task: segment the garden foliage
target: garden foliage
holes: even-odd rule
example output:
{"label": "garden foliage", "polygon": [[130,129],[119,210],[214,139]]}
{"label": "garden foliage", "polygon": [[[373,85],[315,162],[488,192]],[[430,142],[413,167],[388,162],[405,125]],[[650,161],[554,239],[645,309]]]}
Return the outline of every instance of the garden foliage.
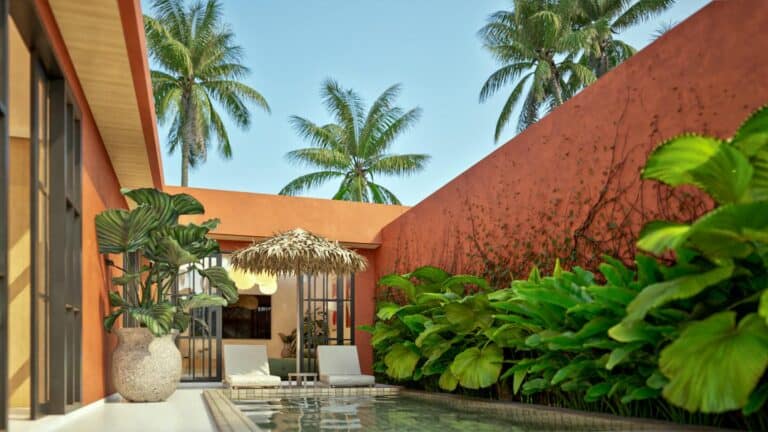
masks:
{"label": "garden foliage", "polygon": [[[104,318],[105,329],[110,332],[120,315],[126,315],[158,337],[167,334],[174,330],[185,331],[193,319],[191,310],[196,308],[222,306],[236,302],[238,298],[237,288],[225,269],[219,266],[201,267],[200,260],[220,251],[218,242],[208,237],[208,233],[218,225],[218,219],[213,219],[197,224],[181,224],[178,219],[182,215],[204,214],[204,209],[201,203],[189,194],[168,194],[152,188],[125,189],[121,192],[135,203],[132,209],[108,209],[98,214],[95,219],[97,238],[100,252],[106,254],[122,254],[122,267],[109,260],[108,264],[120,271],[121,275],[112,278],[112,285],[123,288],[108,291],[111,313]],[[186,274],[192,277],[196,276],[219,294],[188,293],[171,294],[179,277]],[[197,320],[206,329],[205,321]]]}
{"label": "garden foliage", "polygon": [[434,267],[422,267],[408,274],[384,276],[379,284],[402,290],[404,302],[379,302],[376,325],[368,328],[378,358],[376,369],[394,379],[420,381],[435,379],[443,390],[487,388],[496,385],[508,386],[515,394],[530,395],[544,392],[575,395],[586,401],[617,400],[623,403],[661,398],[690,412],[713,413],[740,410],[746,415],[760,410],[768,396],[768,382],[763,375],[768,364],[768,132],[768,107],[755,112],[730,140],[690,134],[668,140],[651,153],[642,174],[644,178],[673,186],[692,185],[709,195],[717,206],[690,225],[658,220],[645,225],[637,244],[640,251],[631,267],[606,255],[597,275],[576,266],[568,271],[556,265],[551,275],[543,276],[535,267],[526,280],[514,280],[508,288],[492,289],[485,280],[471,276],[452,276]]}

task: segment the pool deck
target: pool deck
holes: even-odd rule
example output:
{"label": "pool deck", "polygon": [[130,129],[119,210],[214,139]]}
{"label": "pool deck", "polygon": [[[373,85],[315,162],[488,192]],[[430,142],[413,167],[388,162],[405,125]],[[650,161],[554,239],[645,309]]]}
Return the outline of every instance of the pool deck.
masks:
{"label": "pool deck", "polygon": [[[251,421],[243,422],[243,416],[237,408],[233,413],[226,403],[234,407],[229,401],[230,390],[218,383],[206,384],[181,384],[176,392],[166,401],[154,403],[130,403],[115,394],[64,415],[50,415],[37,420],[10,420],[8,432],[49,432],[54,431],[71,432],[139,432],[208,432],[220,430],[224,432],[259,431]],[[235,400],[259,399],[281,397],[346,396],[353,395],[387,395],[396,394],[398,387],[390,386],[383,386],[356,388],[333,388],[321,386],[296,387],[286,384],[278,388],[246,389],[235,390]],[[224,416],[232,421],[232,427],[221,427],[226,423],[214,421],[219,420]]]}
{"label": "pool deck", "polygon": [[114,432],[172,432],[176,431],[193,432],[208,432],[216,430],[212,418],[204,402],[203,395],[205,388],[184,386],[180,388],[166,401],[155,403],[130,403],[115,394],[64,415],[50,415],[34,421],[28,420],[10,420],[8,432],[101,432],[105,431]]}

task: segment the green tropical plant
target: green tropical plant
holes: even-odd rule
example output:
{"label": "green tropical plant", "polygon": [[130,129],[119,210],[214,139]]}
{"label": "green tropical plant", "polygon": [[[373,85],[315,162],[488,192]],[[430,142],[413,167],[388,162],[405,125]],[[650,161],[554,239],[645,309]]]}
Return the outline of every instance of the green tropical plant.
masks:
{"label": "green tropical plant", "polygon": [[400,84],[389,87],[376,99],[367,112],[359,95],[352,90],[343,88],[334,80],[326,80],[322,86],[321,94],[324,104],[335,121],[321,126],[301,117],[292,116],[290,122],[301,137],[309,141],[312,147],[291,151],[286,156],[290,162],[321,170],[298,177],[287,184],[279,193],[283,195],[295,195],[335,179],[341,179],[341,184],[332,199],[391,204],[401,204],[394,193],[375,181],[378,176],[411,175],[423,170],[430,156],[423,154],[392,154],[388,152],[395,139],[417,122],[422,112],[417,108],[406,111],[393,104],[401,89]]}
{"label": "green tropical plant", "polygon": [[[153,189],[146,188],[130,190],[125,189],[121,192],[136,204],[131,210],[119,209],[109,209],[97,214],[95,221],[99,251],[104,254],[122,254],[124,264],[120,266],[110,259],[107,263],[118,270],[123,274],[112,278],[112,284],[123,289],[109,291],[109,299],[112,312],[104,318],[104,327],[110,332],[120,315],[126,315],[159,337],[173,330],[184,331],[192,321],[191,310],[196,308],[225,305],[237,301],[237,288],[225,269],[217,266],[204,268],[199,264],[200,260],[219,251],[219,244],[207,236],[210,230],[217,226],[218,220],[214,219],[198,224],[180,224],[178,220],[180,215],[203,214],[204,208],[196,199],[187,194],[172,195]],[[196,273],[221,295],[188,293],[170,297],[179,275]]]}
{"label": "green tropical plant", "polygon": [[242,64],[243,50],[235,41],[234,33],[221,21],[222,7],[218,0],[195,1],[186,8],[184,0],[153,0],[152,5],[154,16],[144,16],[145,28],[149,53],[158,69],[152,69],[151,75],[157,118],[160,123],[171,121],[167,139],[170,153],[179,150],[181,154],[181,186],[188,186],[189,167],[194,167],[206,160],[208,148],[215,139],[220,153],[225,158],[232,158],[232,149],[228,133],[220,113],[220,108],[229,115],[238,127],[245,128],[251,124],[251,115],[248,105],[252,103],[269,113],[269,106],[263,95],[241,81],[249,75],[249,69]]}
{"label": "green tropical plant", "polygon": [[[627,328],[649,322],[648,314],[672,302],[687,301],[693,320],[683,330],[679,338],[661,352],[660,369],[671,382],[664,389],[664,396],[672,403],[692,411],[721,412],[741,408],[756,409],[754,400],[749,407],[751,395],[765,399],[765,391],[758,388],[768,363],[768,329],[766,325],[768,292],[768,200],[768,108],[762,108],[749,117],[730,140],[688,133],[665,142],[650,155],[642,176],[673,186],[692,185],[709,195],[718,206],[691,224],[656,221],[647,225],[641,233],[637,247],[652,254],[675,253],[679,260],[684,257],[697,268],[695,273],[676,276],[645,288],[627,307],[628,315],[609,332],[617,340]],[[733,365],[727,373],[716,364]]]}
{"label": "green tropical plant", "polygon": [[556,264],[551,276],[544,276],[534,267],[528,278],[494,290],[485,282],[469,276],[452,276],[436,268],[424,267],[402,276],[388,275],[379,282],[390,289],[390,301],[379,301],[376,325],[368,327],[378,359],[374,369],[394,379],[434,384],[447,391],[508,386],[518,398],[545,397],[567,406],[593,407],[615,413],[636,413],[637,407],[649,407],[641,412],[678,421],[721,422],[723,417],[699,415],[727,413],[730,426],[765,428],[768,388],[768,228],[768,106],[752,114],[729,140],[689,133],[667,141],[650,153],[642,177],[672,186],[693,185],[710,196],[716,207],[690,224],[656,220],[644,226],[637,247],[648,254],[637,254],[633,269],[607,255],[599,267],[600,277],[578,267],[567,271]]}
{"label": "green tropical plant", "polygon": [[634,54],[636,50],[632,46],[616,37],[620,33],[663,12],[674,4],[675,0],[576,0],[574,12],[574,25],[587,34],[587,39],[583,49],[583,63],[589,66],[598,78]]}
{"label": "green tropical plant", "polygon": [[485,47],[502,67],[491,74],[481,89],[479,98],[482,103],[506,86],[515,83],[513,88],[504,104],[495,128],[495,137],[497,141],[510,119],[515,108],[520,104],[521,108],[516,130],[521,131],[537,121],[544,109],[551,111],[568,99],[581,87],[595,81],[594,71],[575,60],[577,54],[586,44],[589,34],[574,26],[572,8],[563,3],[544,0],[514,0],[512,11],[499,11],[489,16],[487,24],[478,32]]}

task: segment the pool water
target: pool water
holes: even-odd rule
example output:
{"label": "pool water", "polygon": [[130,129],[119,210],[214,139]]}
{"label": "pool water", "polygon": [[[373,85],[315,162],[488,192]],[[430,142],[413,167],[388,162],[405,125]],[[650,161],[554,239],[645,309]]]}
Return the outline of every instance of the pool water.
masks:
{"label": "pool water", "polygon": [[446,407],[414,399],[392,396],[331,396],[327,397],[307,397],[267,400],[236,401],[238,408],[248,416],[259,428],[269,431],[353,431],[357,430],[377,432],[382,431],[399,431],[446,432],[459,431],[479,432],[498,431],[525,432],[525,429],[511,425],[509,421],[489,416],[482,413],[471,413],[454,410]]}

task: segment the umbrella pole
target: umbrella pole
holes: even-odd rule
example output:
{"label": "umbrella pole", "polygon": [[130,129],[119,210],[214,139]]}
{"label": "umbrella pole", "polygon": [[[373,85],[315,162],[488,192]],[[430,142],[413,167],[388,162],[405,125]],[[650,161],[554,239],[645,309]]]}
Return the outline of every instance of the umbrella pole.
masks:
{"label": "umbrella pole", "polygon": [[[296,344],[296,373],[302,373],[301,367],[303,362],[303,354],[304,354],[302,337],[303,333],[303,277],[300,272],[297,277],[297,321]],[[297,374],[297,380],[299,378]]]}

